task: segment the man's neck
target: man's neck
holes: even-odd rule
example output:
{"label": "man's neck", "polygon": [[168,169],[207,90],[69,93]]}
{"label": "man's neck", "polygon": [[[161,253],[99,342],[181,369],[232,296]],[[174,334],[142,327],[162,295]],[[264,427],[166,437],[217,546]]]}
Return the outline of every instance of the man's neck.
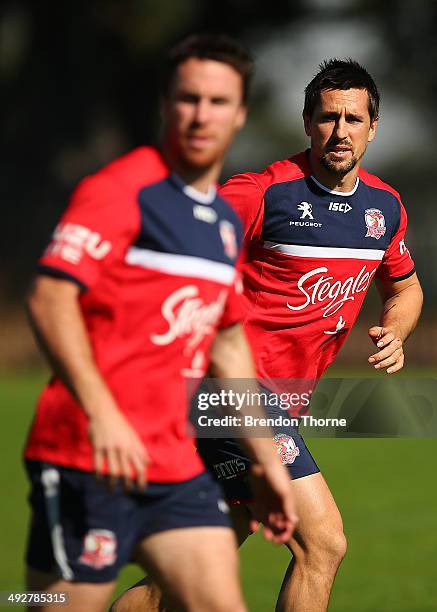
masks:
{"label": "man's neck", "polygon": [[178,175],[182,179],[185,184],[190,186],[200,192],[207,194],[211,186],[215,186],[217,184],[222,167],[222,160],[218,161],[210,166],[200,168],[191,166],[179,157],[168,147],[164,144],[161,149],[162,155],[169,167],[171,171]]}
{"label": "man's neck", "polygon": [[312,174],[317,180],[320,183],[331,191],[345,192],[347,193],[352,192],[355,186],[359,169],[359,161],[351,171],[344,175],[341,175],[331,172],[321,165],[319,160],[315,158],[310,149],[309,156],[309,162]]}

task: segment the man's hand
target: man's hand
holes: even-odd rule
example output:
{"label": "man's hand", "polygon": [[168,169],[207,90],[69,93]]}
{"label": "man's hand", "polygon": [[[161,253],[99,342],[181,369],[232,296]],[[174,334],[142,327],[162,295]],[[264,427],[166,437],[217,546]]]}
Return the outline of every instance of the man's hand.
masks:
{"label": "man's hand", "polygon": [[402,369],[404,362],[403,342],[399,334],[394,328],[375,326],[369,329],[368,333],[374,343],[380,350],[372,355],[368,359],[369,363],[373,365],[375,369],[385,369],[389,375]]}
{"label": "man's hand", "polygon": [[149,459],[145,446],[137,434],[121,412],[110,408],[103,415],[101,411],[89,419],[89,434],[94,450],[94,463],[96,472],[98,476],[108,472],[110,476],[110,483],[112,487],[118,478],[122,478],[127,489],[131,488],[134,479],[140,491],[146,486],[146,469]]}
{"label": "man's hand", "polygon": [[290,478],[277,457],[273,457],[271,463],[262,465],[258,463],[253,464],[251,468],[251,485],[254,496],[254,502],[251,508],[254,517],[250,523],[250,528],[254,531],[258,530],[260,522],[264,524],[264,538],[275,543],[287,543],[290,539],[298,521]]}

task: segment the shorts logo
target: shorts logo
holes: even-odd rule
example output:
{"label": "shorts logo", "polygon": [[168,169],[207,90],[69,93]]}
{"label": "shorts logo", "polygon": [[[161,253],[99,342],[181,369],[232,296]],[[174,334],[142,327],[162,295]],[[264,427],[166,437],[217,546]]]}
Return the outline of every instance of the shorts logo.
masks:
{"label": "shorts logo", "polygon": [[83,547],[83,551],[79,559],[79,563],[98,569],[113,565],[116,560],[117,541],[114,532],[102,529],[90,529],[84,538]]}
{"label": "shorts logo", "polygon": [[300,451],[293,439],[289,436],[283,433],[279,433],[274,436],[273,440],[276,446],[278,455],[280,456],[281,461],[283,465],[293,464],[296,458],[296,457],[300,455]]}
{"label": "shorts logo", "polygon": [[375,208],[365,209],[364,217],[367,229],[366,237],[372,237],[378,240],[380,238],[386,233],[385,219],[384,216],[380,210]]}
{"label": "shorts logo", "polygon": [[217,504],[219,511],[224,514],[229,514],[229,507],[225,500],[221,498],[219,500],[218,498]]}

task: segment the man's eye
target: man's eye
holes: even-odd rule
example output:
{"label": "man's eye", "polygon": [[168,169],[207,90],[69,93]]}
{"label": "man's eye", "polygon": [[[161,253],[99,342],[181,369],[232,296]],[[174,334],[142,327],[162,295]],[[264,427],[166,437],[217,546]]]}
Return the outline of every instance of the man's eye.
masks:
{"label": "man's eye", "polygon": [[190,94],[180,94],[177,99],[181,102],[192,103],[194,103],[193,104],[198,102],[198,97],[194,95]]}

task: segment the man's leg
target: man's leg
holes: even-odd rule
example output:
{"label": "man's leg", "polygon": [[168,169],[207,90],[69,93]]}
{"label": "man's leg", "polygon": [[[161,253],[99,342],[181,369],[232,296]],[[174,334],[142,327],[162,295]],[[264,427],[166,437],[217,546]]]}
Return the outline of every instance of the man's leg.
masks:
{"label": "man's leg", "polygon": [[[150,612],[166,612],[165,604],[162,598],[161,592],[154,581],[147,577],[137,583],[127,591],[122,594],[112,605],[110,612],[139,612],[144,609]],[[234,505],[230,507],[230,513],[239,545],[241,545],[249,534],[249,526],[250,514],[244,505]],[[145,565],[142,560],[143,554],[141,549],[137,551],[135,558],[139,565]]]}
{"label": "man's leg", "polygon": [[291,482],[295,492],[300,520],[297,531],[289,542],[289,547],[293,554],[293,559],[288,568],[282,584],[275,612],[326,612],[332,587],[338,568],[346,552],[346,543],[341,516],[330,491],[321,473],[316,473]]}
{"label": "man's leg", "polygon": [[134,612],[138,611],[159,612],[167,612],[162,596],[161,590],[157,586],[148,576],[139,581],[122,594],[119,598],[113,602],[109,612]]}
{"label": "man's leg", "polygon": [[243,600],[239,583],[238,558],[235,536],[230,528],[220,527],[199,527],[197,528],[176,529],[155,534],[144,539],[141,548],[143,559],[142,564],[162,591],[164,600],[172,611],[197,612],[242,612],[246,610]]}
{"label": "man's leg", "polygon": [[47,604],[47,606],[29,606],[27,610],[37,612],[74,612],[82,612],[85,610],[91,610],[94,612],[106,612],[113,588],[116,582],[100,583],[74,583],[61,579],[54,575],[38,571],[28,567],[27,570],[27,591],[41,591],[57,593],[66,593],[68,598],[68,604]]}

